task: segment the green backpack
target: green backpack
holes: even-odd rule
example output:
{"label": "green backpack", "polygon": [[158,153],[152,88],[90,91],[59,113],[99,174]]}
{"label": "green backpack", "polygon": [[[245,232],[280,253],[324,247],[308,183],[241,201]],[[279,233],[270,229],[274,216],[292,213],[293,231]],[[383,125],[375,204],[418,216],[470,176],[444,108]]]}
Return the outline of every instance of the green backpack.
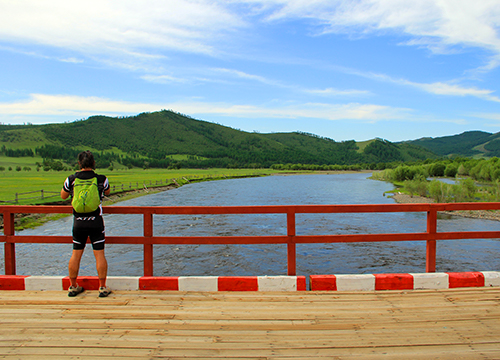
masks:
{"label": "green backpack", "polygon": [[74,183],[72,205],[74,209],[77,213],[89,213],[97,210],[100,204],[100,199],[98,187],[97,182],[97,178],[95,177],[91,179],[82,179],[76,178]]}

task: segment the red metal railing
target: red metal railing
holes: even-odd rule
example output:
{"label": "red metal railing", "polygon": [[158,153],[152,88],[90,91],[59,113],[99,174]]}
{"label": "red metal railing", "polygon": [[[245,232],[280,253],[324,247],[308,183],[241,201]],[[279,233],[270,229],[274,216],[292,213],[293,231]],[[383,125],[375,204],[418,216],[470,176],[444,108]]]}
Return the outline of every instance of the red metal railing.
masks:
{"label": "red metal railing", "polygon": [[[153,276],[153,245],[158,244],[287,244],[288,275],[296,275],[296,244],[315,243],[377,242],[398,241],[426,241],[426,272],[436,272],[436,241],[456,239],[483,239],[500,238],[500,231],[485,231],[437,232],[437,212],[442,211],[471,210],[500,210],[500,203],[459,203],[437,204],[387,204],[353,205],[293,205],[271,206],[219,206],[139,207],[124,207],[116,206],[104,207],[104,212],[110,214],[143,214],[143,236],[106,236],[107,243],[120,244],[144,244],[144,276]],[[153,215],[169,215],[210,214],[286,214],[287,230],[286,235],[255,236],[153,236]],[[296,214],[333,213],[393,213],[396,212],[427,212],[427,232],[409,233],[365,234],[300,235],[296,235]],[[0,206],[0,211],[4,217],[4,235],[0,237],[0,242],[4,242],[5,275],[16,275],[15,243],[72,243],[71,235],[65,236],[25,236],[15,235],[14,226],[14,215],[21,213],[72,213],[72,206],[14,206]]]}

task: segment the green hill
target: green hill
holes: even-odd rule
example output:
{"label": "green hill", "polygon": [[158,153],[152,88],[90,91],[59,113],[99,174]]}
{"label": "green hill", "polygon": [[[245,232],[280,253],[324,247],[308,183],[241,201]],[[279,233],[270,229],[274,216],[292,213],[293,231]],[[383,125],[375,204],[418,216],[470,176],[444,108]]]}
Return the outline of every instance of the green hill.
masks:
{"label": "green hill", "polygon": [[469,131],[461,134],[435,138],[424,138],[406,142],[408,144],[416,145],[427,149],[440,156],[453,156],[476,157],[500,157],[500,133],[491,134],[493,133],[478,131]]}
{"label": "green hill", "polygon": [[100,159],[100,168],[114,161],[129,166],[169,167],[173,166],[192,167],[268,167],[274,164],[290,164],[349,165],[353,164],[419,160],[436,157],[433,153],[421,147],[408,143],[398,144],[379,139],[372,141],[360,150],[355,141],[337,142],[333,140],[302,132],[265,134],[244,132],[220,125],[195,119],[170,111],[163,110],[159,112],[141,114],[129,117],[121,117],[93,116],[87,119],[63,124],[0,126],[0,145],[5,156],[8,149],[15,150],[30,149],[42,158],[74,161],[77,153],[85,148],[97,152]]}

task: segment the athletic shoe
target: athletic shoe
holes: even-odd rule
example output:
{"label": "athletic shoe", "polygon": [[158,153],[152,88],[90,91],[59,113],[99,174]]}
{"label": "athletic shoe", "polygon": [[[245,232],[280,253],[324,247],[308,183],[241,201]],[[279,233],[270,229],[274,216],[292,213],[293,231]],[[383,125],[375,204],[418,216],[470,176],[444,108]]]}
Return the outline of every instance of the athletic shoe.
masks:
{"label": "athletic shoe", "polygon": [[70,297],[74,297],[83,292],[84,290],[84,288],[80,286],[77,285],[76,287],[70,286],[68,289],[68,296]]}
{"label": "athletic shoe", "polygon": [[99,297],[106,297],[113,291],[107,287],[100,287],[99,290]]}

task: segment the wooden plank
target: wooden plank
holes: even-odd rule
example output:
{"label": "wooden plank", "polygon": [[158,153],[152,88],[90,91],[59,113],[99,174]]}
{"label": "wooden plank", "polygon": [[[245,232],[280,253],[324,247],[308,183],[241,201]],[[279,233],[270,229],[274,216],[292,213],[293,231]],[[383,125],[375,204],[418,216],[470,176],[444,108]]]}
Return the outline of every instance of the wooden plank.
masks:
{"label": "wooden plank", "polygon": [[383,357],[387,359],[469,358],[500,359],[500,288],[473,288],[430,291],[406,291],[350,293],[200,293],[164,292],[117,292],[105,299],[97,299],[97,292],[86,292],[76,298],[68,298],[65,292],[0,292],[0,357],[5,358],[103,358],[118,357],[122,358],[215,359],[375,359]]}

